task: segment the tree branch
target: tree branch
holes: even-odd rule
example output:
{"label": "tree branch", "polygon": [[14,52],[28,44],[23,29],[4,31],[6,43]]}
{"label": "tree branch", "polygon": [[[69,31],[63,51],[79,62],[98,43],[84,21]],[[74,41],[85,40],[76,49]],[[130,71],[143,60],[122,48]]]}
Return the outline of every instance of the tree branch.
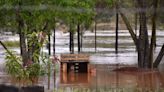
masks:
{"label": "tree branch", "polygon": [[153,65],[154,68],[157,68],[162,59],[164,55],[164,43],[155,61]]}
{"label": "tree branch", "polygon": [[[136,34],[134,32],[127,18],[118,8],[118,11],[120,14],[133,40],[135,45],[136,45],[136,47],[138,47],[137,42],[138,39],[137,38]],[[138,49],[138,48],[137,49]]]}
{"label": "tree branch", "polygon": [[7,52],[16,62],[18,64],[21,66],[22,66],[17,60],[17,58],[10,52],[2,41],[0,41],[0,43]]}

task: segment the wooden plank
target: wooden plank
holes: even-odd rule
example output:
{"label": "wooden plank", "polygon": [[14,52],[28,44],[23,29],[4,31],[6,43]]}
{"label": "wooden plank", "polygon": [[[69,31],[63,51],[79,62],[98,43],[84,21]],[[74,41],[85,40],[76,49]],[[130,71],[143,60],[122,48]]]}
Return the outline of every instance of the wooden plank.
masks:
{"label": "wooden plank", "polygon": [[74,60],[76,61],[77,59],[77,61],[81,60],[88,61],[90,59],[88,58],[62,58],[61,61]]}
{"label": "wooden plank", "polygon": [[72,60],[77,61],[89,61],[89,55],[83,54],[61,54],[61,62],[69,61],[71,60],[74,61]]}
{"label": "wooden plank", "polygon": [[63,63],[62,66],[62,67],[63,70],[61,71],[66,72],[67,72],[67,63]]}

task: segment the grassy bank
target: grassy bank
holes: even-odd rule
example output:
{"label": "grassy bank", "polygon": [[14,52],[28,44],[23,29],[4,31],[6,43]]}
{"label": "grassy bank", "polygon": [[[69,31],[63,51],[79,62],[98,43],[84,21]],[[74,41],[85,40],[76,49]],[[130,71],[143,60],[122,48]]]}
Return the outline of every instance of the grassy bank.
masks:
{"label": "grassy bank", "polygon": [[3,43],[8,47],[19,47],[19,41],[4,41]]}

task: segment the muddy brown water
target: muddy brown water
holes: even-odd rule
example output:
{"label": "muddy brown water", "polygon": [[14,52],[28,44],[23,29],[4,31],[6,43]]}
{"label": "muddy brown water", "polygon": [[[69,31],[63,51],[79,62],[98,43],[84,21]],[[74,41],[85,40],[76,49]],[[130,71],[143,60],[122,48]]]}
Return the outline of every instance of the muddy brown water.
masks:
{"label": "muddy brown water", "polygon": [[[110,92],[110,88],[111,90],[116,89],[127,89],[127,90],[134,89],[148,89],[150,92],[150,90],[154,92],[154,91],[163,90],[164,86],[164,73],[163,71],[155,70],[134,70],[112,71],[115,69],[121,68],[126,66],[120,66],[102,65],[94,65],[94,67],[91,73],[71,73],[73,72],[67,73],[60,73],[60,77],[58,89],[63,89],[67,88],[65,91],[67,92],[69,88],[78,88],[78,89],[82,88],[95,89],[100,89],[102,90],[109,89],[103,92]],[[122,92],[126,92],[126,90],[125,91],[120,91]],[[72,92],[72,89],[71,91],[68,92]],[[93,92],[98,92],[96,91],[95,91]],[[80,92],[79,90],[78,92]],[[139,92],[138,90],[137,92]]]}
{"label": "muddy brown water", "polygon": [[[91,72],[87,73],[77,73],[71,72],[67,73],[57,72],[51,76],[50,85],[50,90],[47,89],[48,83],[48,78],[46,77],[41,77],[36,85],[44,86],[45,90],[45,92],[147,92],[163,92],[164,86],[164,70],[151,70],[153,71],[147,70],[136,70],[136,68],[128,68],[128,70],[127,70],[123,68],[122,70],[122,67],[130,67],[132,66],[118,65],[117,65],[97,64],[96,65],[92,65],[92,67]],[[7,74],[6,76],[2,76],[0,79],[1,80],[1,84],[4,84],[18,86],[18,83],[13,83],[9,78],[11,77],[7,77]]]}

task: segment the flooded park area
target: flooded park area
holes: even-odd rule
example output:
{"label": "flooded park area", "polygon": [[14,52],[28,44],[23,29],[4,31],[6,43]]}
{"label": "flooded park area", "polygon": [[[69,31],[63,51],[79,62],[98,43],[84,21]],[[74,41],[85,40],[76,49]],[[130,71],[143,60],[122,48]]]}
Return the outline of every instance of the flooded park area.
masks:
{"label": "flooded park area", "polygon": [[[67,73],[61,72],[60,67],[60,63],[56,63],[52,74],[50,78],[50,82],[48,82],[48,78],[47,77],[43,77],[39,78],[37,85],[44,86],[44,87],[46,91],[44,92],[163,92],[164,90],[164,58],[163,58],[159,68],[155,70],[144,70],[136,68],[137,66],[137,54],[136,49],[130,36],[130,35],[127,30],[119,30],[118,51],[116,55],[114,46],[115,42],[115,36],[114,31],[110,30],[99,30],[101,31],[97,31],[97,47],[96,49],[94,45],[95,41],[94,36],[95,33],[90,31],[85,31],[83,35],[83,40],[82,53],[90,54],[89,55],[89,64],[91,68],[90,72],[86,73],[79,73],[71,72]],[[60,31],[56,31],[56,55],[60,58],[61,53],[62,54],[69,53],[69,35],[68,33],[64,33]],[[12,85],[16,85],[17,83],[13,82],[8,75],[4,72],[5,56],[5,50],[0,46],[1,51],[0,54],[0,61],[1,66],[0,77],[0,84]],[[156,57],[161,47],[164,42],[164,31],[162,30],[158,30],[157,33],[157,46],[155,52],[156,52],[155,57]],[[1,36],[2,41],[3,40],[19,40],[18,36]],[[77,46],[76,39],[77,41],[76,35],[74,39],[75,41],[75,53],[77,53]],[[10,48],[10,49],[15,51],[20,54],[19,49],[20,48]],[[47,53],[49,52],[45,46],[42,50]],[[48,89],[48,84],[50,87],[49,91]],[[51,47],[51,51],[53,51],[52,49]]]}
{"label": "flooded park area", "polygon": [[164,0],[0,0],[0,92],[164,92]]}

